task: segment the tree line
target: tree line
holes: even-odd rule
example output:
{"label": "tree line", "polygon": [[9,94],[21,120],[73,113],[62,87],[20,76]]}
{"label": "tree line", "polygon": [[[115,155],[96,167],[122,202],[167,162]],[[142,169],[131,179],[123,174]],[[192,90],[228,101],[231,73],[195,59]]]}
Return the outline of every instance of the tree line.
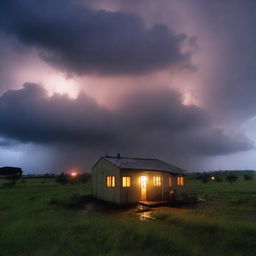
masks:
{"label": "tree line", "polygon": [[231,185],[237,182],[238,179],[242,179],[246,181],[250,181],[254,179],[255,175],[255,171],[230,171],[218,171],[214,172],[207,172],[201,173],[197,172],[197,173],[190,174],[189,178],[199,180],[203,182],[203,183],[214,182],[223,182],[225,181],[230,183]]}

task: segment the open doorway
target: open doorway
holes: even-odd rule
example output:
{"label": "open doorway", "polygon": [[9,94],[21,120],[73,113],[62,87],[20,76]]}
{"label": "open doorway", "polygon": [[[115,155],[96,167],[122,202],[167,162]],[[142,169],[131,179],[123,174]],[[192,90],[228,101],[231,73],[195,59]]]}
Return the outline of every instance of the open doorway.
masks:
{"label": "open doorway", "polygon": [[140,200],[142,201],[146,201],[147,199],[147,177],[145,176],[141,176],[140,179]]}

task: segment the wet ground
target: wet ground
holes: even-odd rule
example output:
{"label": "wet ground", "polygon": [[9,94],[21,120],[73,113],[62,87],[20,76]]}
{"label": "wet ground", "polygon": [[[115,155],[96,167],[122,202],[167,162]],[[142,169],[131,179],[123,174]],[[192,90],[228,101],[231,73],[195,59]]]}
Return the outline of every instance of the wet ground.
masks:
{"label": "wet ground", "polygon": [[142,221],[151,221],[160,220],[167,216],[172,214],[176,214],[182,212],[186,212],[196,207],[194,204],[193,206],[189,205],[169,206],[165,206],[149,207],[138,204],[139,205],[123,206],[119,206],[100,201],[97,200],[92,202],[85,204],[84,208],[80,210],[80,213],[85,213],[94,211],[109,215],[116,215],[117,217],[121,217],[136,218]]}

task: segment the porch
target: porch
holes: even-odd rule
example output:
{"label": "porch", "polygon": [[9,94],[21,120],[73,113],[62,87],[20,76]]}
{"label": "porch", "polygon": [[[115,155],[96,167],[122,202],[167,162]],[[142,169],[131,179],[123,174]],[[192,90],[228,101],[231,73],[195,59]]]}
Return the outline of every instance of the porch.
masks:
{"label": "porch", "polygon": [[140,201],[137,203],[144,206],[153,207],[165,205],[167,205],[172,201],[168,200],[163,200],[159,201]]}

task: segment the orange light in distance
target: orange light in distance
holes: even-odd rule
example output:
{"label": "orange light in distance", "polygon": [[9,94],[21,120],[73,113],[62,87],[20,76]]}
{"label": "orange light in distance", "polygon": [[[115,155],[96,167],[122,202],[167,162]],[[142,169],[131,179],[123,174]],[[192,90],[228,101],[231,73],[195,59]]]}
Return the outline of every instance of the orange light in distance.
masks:
{"label": "orange light in distance", "polygon": [[72,178],[73,176],[73,178],[77,176],[77,172],[76,171],[72,171],[70,174]]}

